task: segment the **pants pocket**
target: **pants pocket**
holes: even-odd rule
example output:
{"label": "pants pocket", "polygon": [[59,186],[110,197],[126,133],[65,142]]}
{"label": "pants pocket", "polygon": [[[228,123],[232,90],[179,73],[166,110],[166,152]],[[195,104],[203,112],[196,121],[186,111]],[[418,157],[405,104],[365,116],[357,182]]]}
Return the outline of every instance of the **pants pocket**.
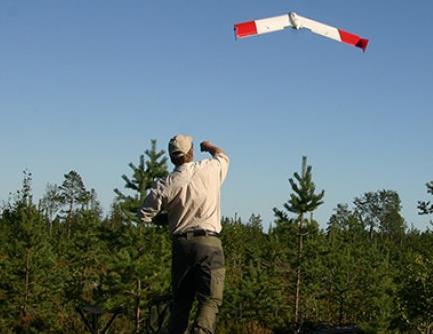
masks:
{"label": "pants pocket", "polygon": [[224,267],[220,267],[220,268],[211,269],[210,295],[210,297],[216,301],[217,301],[218,305],[222,305],[223,296],[225,273],[226,271]]}

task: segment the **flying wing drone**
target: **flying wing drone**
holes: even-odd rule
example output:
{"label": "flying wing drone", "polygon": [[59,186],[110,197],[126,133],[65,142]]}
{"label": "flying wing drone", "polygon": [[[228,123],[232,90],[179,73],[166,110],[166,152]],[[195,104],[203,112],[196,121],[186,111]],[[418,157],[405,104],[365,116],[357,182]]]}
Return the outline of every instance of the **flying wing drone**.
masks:
{"label": "flying wing drone", "polygon": [[288,14],[239,23],[234,25],[235,34],[236,38],[243,38],[278,31],[289,28],[292,28],[297,30],[304,28],[309,30],[314,33],[337,41],[361,48],[365,52],[368,44],[368,40],[357,35],[305,17],[299,15],[293,12],[288,13]]}

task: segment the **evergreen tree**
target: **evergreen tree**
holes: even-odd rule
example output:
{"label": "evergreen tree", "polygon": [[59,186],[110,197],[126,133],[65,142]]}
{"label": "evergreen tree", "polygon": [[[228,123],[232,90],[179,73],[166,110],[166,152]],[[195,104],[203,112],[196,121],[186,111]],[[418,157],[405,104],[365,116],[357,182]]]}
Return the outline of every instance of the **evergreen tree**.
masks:
{"label": "evergreen tree", "polygon": [[89,196],[89,210],[95,214],[99,217],[103,216],[102,215],[102,208],[100,203],[95,189],[93,187],[90,191]]}
{"label": "evergreen tree", "polygon": [[401,255],[395,280],[397,284],[397,288],[394,292],[394,318],[391,323],[392,329],[397,329],[402,333],[431,333],[433,328],[433,250],[431,246],[433,243],[433,231],[427,231],[421,232],[413,228],[406,236],[405,248]]}
{"label": "evergreen tree", "polygon": [[[432,214],[433,212],[433,203],[432,203],[429,201],[418,201],[418,207],[420,216],[421,215]],[[433,181],[429,181],[431,182],[426,183],[427,191],[429,194],[433,195]]]}
{"label": "evergreen tree", "polygon": [[46,221],[32,202],[31,181],[31,174],[26,171],[24,176],[23,187],[17,194],[16,199],[3,210],[0,218],[2,237],[1,257],[0,310],[0,331],[6,330],[16,332],[35,333],[58,329],[54,315],[56,311],[54,300],[56,295],[61,290],[61,283],[57,280],[55,268],[55,256],[48,236]]}
{"label": "evergreen tree", "polygon": [[381,231],[387,238],[398,242],[400,241],[405,229],[404,219],[400,216],[401,204],[399,196],[395,191],[387,190],[382,190],[375,192],[368,192],[359,197],[354,200],[356,214],[358,215],[360,220],[368,230],[370,240],[372,240],[375,232]]}
{"label": "evergreen tree", "polygon": [[[320,193],[316,194],[315,184],[312,181],[312,167],[307,165],[307,157],[302,157],[302,168],[301,175],[296,172],[294,174],[294,179],[290,177],[289,182],[293,191],[290,195],[288,202],[284,204],[284,208],[288,211],[296,214],[298,226],[297,231],[298,240],[297,247],[297,270],[295,306],[295,314],[294,318],[295,322],[298,327],[294,333],[298,333],[300,329],[300,312],[301,290],[301,266],[303,254],[303,247],[305,231],[304,230],[304,215],[309,212],[311,213],[323,203],[324,192],[323,189]],[[284,218],[284,214],[277,210],[273,210],[277,215]]]}
{"label": "evergreen tree", "polygon": [[127,307],[130,323],[135,332],[143,332],[143,320],[147,315],[146,306],[152,295],[161,295],[167,293],[170,280],[170,243],[168,232],[164,229],[153,226],[142,228],[133,224],[113,224],[107,220],[103,227],[104,232],[103,241],[110,250],[110,257],[107,263],[107,270],[103,275],[103,286],[107,291],[107,305],[114,306],[124,303]]}
{"label": "evergreen tree", "polygon": [[[131,178],[125,175],[121,176],[125,183],[125,188],[132,191],[132,195],[122,193],[118,188],[114,190],[117,196],[117,200],[125,219],[129,221],[137,221],[137,211],[144,201],[147,194],[148,188],[149,190],[156,179],[162,178],[168,175],[167,164],[167,158],[163,155],[166,153],[162,150],[157,152],[156,144],[156,140],[151,140],[151,148],[145,151],[145,155],[140,155],[138,167],[132,163],[128,164],[132,171],[132,176]],[[145,158],[146,154],[147,160]]]}
{"label": "evergreen tree", "polygon": [[58,199],[63,208],[63,213],[67,216],[63,217],[65,218],[68,231],[68,236],[70,236],[72,223],[73,222],[74,214],[80,209],[84,209],[89,205],[91,198],[91,193],[87,191],[82,179],[80,175],[76,171],[72,170],[69,173],[64,175],[64,181],[60,187],[59,185],[59,194]]}
{"label": "evergreen tree", "polygon": [[[325,229],[320,229],[318,223],[306,215],[322,203],[323,192],[315,195],[311,172],[303,158],[302,172],[289,179],[293,192],[282,210],[274,209],[275,221],[267,234],[263,232],[261,217],[253,214],[244,224],[238,216],[223,219],[222,240],[225,246],[227,272],[224,299],[217,330],[218,334],[288,333],[295,322],[295,310],[303,333],[315,332],[319,324],[329,326],[356,324],[364,333],[430,333],[433,328],[433,250],[433,231],[406,230],[400,211],[401,203],[397,193],[388,190],[366,193],[356,198],[352,209],[346,204],[338,204]],[[113,333],[146,333],[144,321],[152,312],[148,306],[155,296],[165,295],[168,291],[170,278],[170,239],[166,228],[126,221],[121,199],[114,203],[111,215],[102,219],[95,189],[87,191],[80,176],[74,171],[68,172],[62,186],[48,185],[46,193],[36,207],[33,201],[30,172],[25,171],[22,187],[0,209],[0,333],[85,333],[85,328],[76,311],[76,305],[95,304],[105,311],[124,304],[126,312],[115,320],[111,329]],[[141,179],[147,181],[130,199],[140,198],[138,191],[151,185],[163,159],[154,146],[147,156],[157,164],[142,164],[144,172]],[[420,214],[430,214],[432,203],[419,201]],[[429,195],[433,193],[431,181],[427,187]]]}
{"label": "evergreen tree", "polygon": [[134,314],[133,321],[137,333],[142,330],[144,312],[143,308],[152,293],[160,294],[167,289],[168,279],[168,271],[160,268],[169,268],[167,263],[170,252],[169,247],[168,232],[156,226],[150,226],[136,225],[137,220],[137,212],[146,197],[148,190],[158,178],[162,178],[168,175],[167,166],[167,159],[164,155],[165,151],[157,151],[156,140],[152,140],[150,149],[145,151],[145,154],[140,156],[139,165],[129,164],[133,173],[131,178],[125,175],[121,176],[125,182],[125,188],[132,191],[132,195],[122,193],[118,188],[114,190],[117,195],[117,199],[113,206],[114,210],[112,220],[125,222],[122,226],[110,225],[114,229],[120,229],[122,233],[117,235],[120,248],[113,249],[113,258],[110,264],[110,273],[106,278],[114,286],[115,290],[127,295],[134,300],[133,306],[130,314]]}
{"label": "evergreen tree", "polygon": [[327,229],[328,245],[328,251],[323,258],[326,264],[326,270],[323,275],[324,288],[323,289],[329,315],[328,319],[329,323],[352,324],[357,324],[369,332],[384,332],[388,330],[390,320],[392,316],[394,303],[392,293],[396,289],[395,276],[397,264],[393,258],[395,248],[392,243],[386,242],[388,237],[384,229],[378,229],[374,244],[370,240],[370,231],[365,229],[358,212],[349,210],[348,205],[338,204],[335,214],[331,216]]}
{"label": "evergreen tree", "polygon": [[45,214],[48,221],[49,227],[49,234],[52,235],[52,230],[53,222],[57,215],[60,209],[61,205],[61,196],[59,191],[59,187],[55,184],[49,184],[48,182],[45,193],[39,202],[39,209]]}
{"label": "evergreen tree", "polygon": [[226,261],[227,275],[225,285],[224,301],[221,311],[221,319],[218,333],[270,333],[270,329],[283,327],[287,312],[286,297],[279,270],[279,257],[280,253],[276,251],[277,245],[270,242],[269,236],[263,232],[260,216],[253,214],[245,225],[239,218],[224,218],[222,237],[226,255]]}

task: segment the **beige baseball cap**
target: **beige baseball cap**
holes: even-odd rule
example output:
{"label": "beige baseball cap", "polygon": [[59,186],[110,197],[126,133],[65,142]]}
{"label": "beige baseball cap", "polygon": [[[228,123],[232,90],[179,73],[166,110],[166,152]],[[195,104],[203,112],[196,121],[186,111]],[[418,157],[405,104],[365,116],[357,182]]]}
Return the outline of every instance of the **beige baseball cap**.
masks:
{"label": "beige baseball cap", "polygon": [[191,136],[180,134],[177,135],[170,139],[168,147],[169,152],[170,156],[174,156],[178,157],[186,155],[191,149],[192,147],[193,139]]}

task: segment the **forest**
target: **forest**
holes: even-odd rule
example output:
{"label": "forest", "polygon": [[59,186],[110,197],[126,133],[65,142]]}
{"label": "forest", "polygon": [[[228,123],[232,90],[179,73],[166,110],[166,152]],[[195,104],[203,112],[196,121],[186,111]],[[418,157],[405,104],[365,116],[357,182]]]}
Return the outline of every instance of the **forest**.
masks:
{"label": "forest", "polygon": [[[274,220],[267,230],[263,228],[261,216],[253,214],[246,222],[238,217],[222,217],[222,239],[225,251],[227,272],[223,304],[220,311],[217,334],[325,333],[337,328],[351,328],[353,333],[433,333],[433,235],[431,217],[433,213],[433,181],[426,180],[426,198],[419,199],[417,211],[426,218],[426,228],[421,231],[407,225],[402,215],[399,194],[392,190],[382,189],[361,194],[351,202],[338,204],[328,222],[315,221],[314,212],[326,199],[326,190],[315,190],[312,168],[304,156],[301,170],[288,177],[287,202],[274,208]],[[166,323],[170,293],[171,243],[167,228],[160,224],[145,225],[137,222],[136,211],[154,181],[168,174],[168,162],[165,152],[157,149],[156,141],[152,140],[148,149],[140,156],[137,164],[131,163],[123,178],[126,189],[114,189],[115,199],[109,214],[103,216],[96,189],[87,189],[77,170],[66,171],[62,185],[48,184],[44,195],[35,202],[32,193],[32,174],[24,170],[22,186],[0,208],[0,333],[111,333],[161,333]]]}

